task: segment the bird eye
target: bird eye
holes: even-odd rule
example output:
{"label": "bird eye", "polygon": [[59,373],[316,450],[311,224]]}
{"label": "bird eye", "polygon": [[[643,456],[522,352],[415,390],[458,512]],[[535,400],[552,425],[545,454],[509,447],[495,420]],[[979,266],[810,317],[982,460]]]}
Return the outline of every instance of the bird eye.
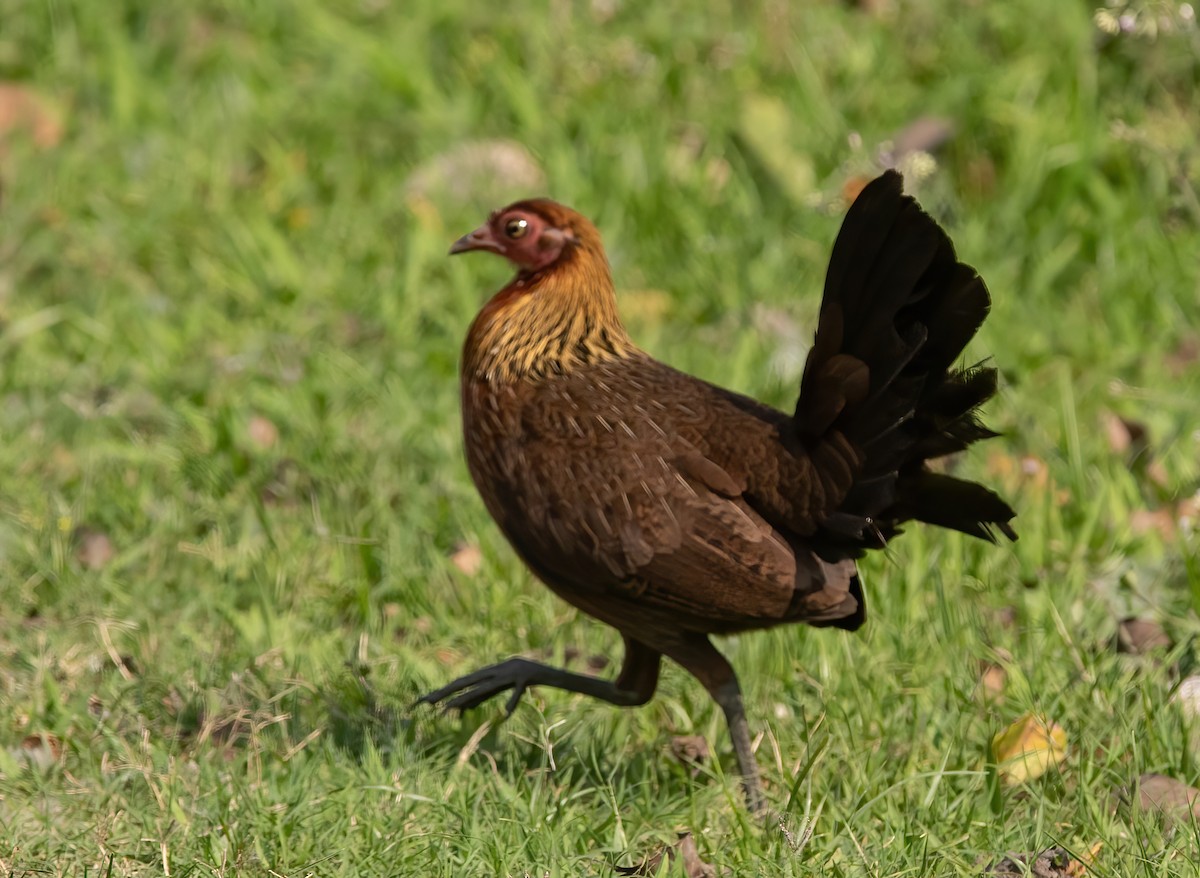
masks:
{"label": "bird eye", "polygon": [[511,239],[518,239],[522,237],[527,233],[529,225],[528,221],[523,218],[512,218],[506,222],[504,230],[506,235]]}

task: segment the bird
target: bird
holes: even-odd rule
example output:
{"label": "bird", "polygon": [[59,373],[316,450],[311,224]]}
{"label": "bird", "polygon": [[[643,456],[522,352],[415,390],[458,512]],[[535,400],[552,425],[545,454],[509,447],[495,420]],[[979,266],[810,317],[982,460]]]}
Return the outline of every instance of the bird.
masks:
{"label": "bird", "polygon": [[958,261],[949,237],[903,188],[902,175],[890,169],[865,186],[849,208],[831,252],[814,340],[801,375],[795,410],[786,412],[670,367],[636,346],[619,317],[612,275],[597,226],[577,212],[545,197],[520,201],[492,213],[483,225],[453,243],[450,255],[482,250],[512,262],[517,275],[483,305],[467,332],[460,367],[462,426],[468,470],[489,513],[527,568],[559,597],[621,633],[625,657],[614,680],[578,673],[517,657],[481,668],[425,695],[417,702],[463,712],[508,691],[507,715],[531,686],[553,687],[629,707],[652,699],[664,656],[682,666],[705,687],[725,715],[747,805],[755,813],[766,808],[738,677],[710,637],[797,623],[854,631],[866,618],[865,592],[855,562],[869,550],[884,548],[908,521],[924,522],[994,542],[998,532],[1015,541],[1014,510],[991,489],[930,467],[931,462],[998,434],[981,424],[979,409],[997,390],[997,371],[990,364],[955,365],[990,310],[990,294],[976,270]]}

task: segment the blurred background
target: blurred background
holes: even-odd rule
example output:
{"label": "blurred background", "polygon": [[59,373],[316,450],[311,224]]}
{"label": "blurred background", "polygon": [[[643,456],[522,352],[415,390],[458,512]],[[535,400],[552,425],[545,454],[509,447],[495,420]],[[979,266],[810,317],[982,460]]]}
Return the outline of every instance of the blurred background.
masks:
{"label": "blurred background", "polygon": [[[559,0],[514,5],[418,0],[80,2],[0,0],[0,821],[4,867],[130,874],[174,869],[325,874],[589,874],[691,827],[706,859],[767,874],[800,874],[820,864],[918,875],[932,850],[945,874],[968,874],[979,855],[1066,838],[1122,850],[1106,798],[1140,771],[1171,771],[1194,783],[1185,713],[1157,710],[1188,671],[1200,588],[1194,553],[1200,374],[1200,30],[1188,2],[878,0],[812,3]],[[791,630],[726,643],[745,681],[770,785],[811,836],[758,836],[738,820],[723,728],[700,687],[673,671],[653,705],[631,713],[542,693],[497,731],[498,711],[484,708],[460,722],[406,711],[418,692],[514,652],[611,675],[620,640],[557,601],[525,573],[492,525],[465,474],[458,431],[457,356],[472,315],[510,272],[499,260],[445,258],[449,243],[511,199],[546,194],[586,213],[604,233],[629,330],[645,349],[676,366],[788,408],[812,333],[826,261],[846,204],[868,178],[893,165],[993,290],[993,313],[968,355],[993,359],[1004,377],[988,421],[1006,434],[958,465],[1014,498],[1022,539],[1012,550],[967,545],[955,536],[914,531],[867,565],[875,622],[860,639]],[[978,769],[992,731],[1029,710],[1054,711],[1078,754],[1036,801],[1000,802]],[[1175,647],[1156,672],[1129,669],[1108,647],[1118,619],[1156,619]],[[672,734],[705,734],[714,752],[697,776],[662,754]],[[975,700],[979,661],[1002,667],[1013,683],[1001,708]]]}

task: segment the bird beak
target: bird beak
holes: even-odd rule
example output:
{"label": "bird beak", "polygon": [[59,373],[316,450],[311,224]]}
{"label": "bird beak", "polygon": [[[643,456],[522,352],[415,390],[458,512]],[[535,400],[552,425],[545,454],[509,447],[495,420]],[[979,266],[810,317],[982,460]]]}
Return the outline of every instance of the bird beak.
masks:
{"label": "bird beak", "polygon": [[450,248],[449,255],[453,255],[476,250],[488,250],[498,253],[503,253],[503,248],[495,239],[489,226],[485,224],[472,232],[458,239]]}

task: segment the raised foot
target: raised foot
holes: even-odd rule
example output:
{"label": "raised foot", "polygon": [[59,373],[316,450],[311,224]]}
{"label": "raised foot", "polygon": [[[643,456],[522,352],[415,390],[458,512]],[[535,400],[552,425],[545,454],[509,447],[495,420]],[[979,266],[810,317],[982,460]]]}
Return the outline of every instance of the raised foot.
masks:
{"label": "raised foot", "polygon": [[512,714],[526,689],[535,683],[543,666],[525,659],[513,658],[505,661],[479,669],[421,697],[416,704],[439,704],[444,711],[457,710],[461,712],[475,707],[487,700],[509,689],[513,691],[505,706],[506,715]]}

